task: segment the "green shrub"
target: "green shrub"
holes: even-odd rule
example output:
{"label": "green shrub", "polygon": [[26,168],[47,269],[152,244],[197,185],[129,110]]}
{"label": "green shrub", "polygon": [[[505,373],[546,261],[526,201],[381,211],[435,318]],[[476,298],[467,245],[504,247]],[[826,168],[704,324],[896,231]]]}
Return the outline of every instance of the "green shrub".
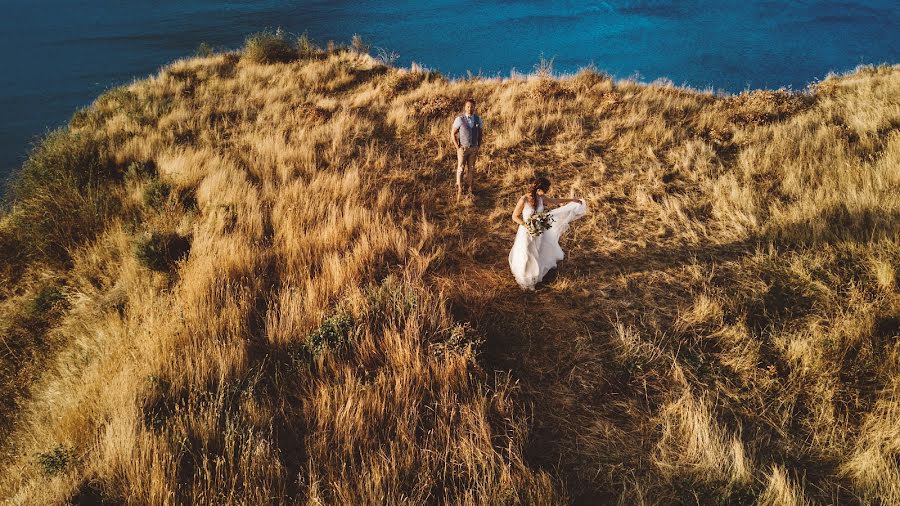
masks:
{"label": "green shrub", "polygon": [[165,233],[157,232],[151,232],[140,237],[134,244],[134,254],[140,263],[151,270],[160,271],[166,271],[173,267],[175,262],[187,255],[191,246],[189,238],[170,232]]}
{"label": "green shrub", "polygon": [[78,109],[75,113],[74,113],[69,122],[69,126],[72,128],[81,128],[89,126],[95,128],[99,126],[101,119],[94,109],[89,106]]}
{"label": "green shrub", "polygon": [[308,36],[308,34],[304,32],[297,40],[297,53],[300,58],[310,58],[317,55],[321,52],[321,49],[314,45]]}
{"label": "green shrub", "polygon": [[158,103],[141,99],[138,95],[128,89],[128,84],[107,90],[98,97],[92,105],[83,108],[75,112],[69,122],[69,126],[73,128],[88,128],[95,130],[105,124],[111,117],[120,112],[124,112],[127,116],[143,126],[152,125],[164,112],[157,109],[166,103]]}
{"label": "green shrub", "polygon": [[71,450],[61,445],[59,445],[47,452],[37,454],[37,461],[41,468],[45,476],[53,476],[58,474],[64,470],[70,463],[73,459],[71,454]]}
{"label": "green shrub", "polygon": [[171,192],[171,186],[167,183],[154,179],[145,186],[143,194],[143,201],[146,206],[153,209],[159,209],[163,207],[168,199]]}
{"label": "green shrub", "polygon": [[142,161],[136,161],[129,164],[125,174],[125,178],[134,180],[137,179],[157,177],[158,173],[155,161],[151,160],[144,160]]}
{"label": "green shrub", "polygon": [[351,331],[353,328],[353,321],[351,317],[344,313],[336,313],[323,321],[319,328],[314,331],[309,337],[307,343],[307,347],[313,355],[317,355],[328,349],[338,349],[349,343]]}
{"label": "green shrub", "polygon": [[10,182],[7,197],[11,205],[9,231],[17,243],[17,256],[24,260],[39,258],[64,262],[69,260],[68,249],[93,238],[107,224],[109,217],[120,209],[120,201],[116,193],[108,191],[108,183],[119,178],[119,174],[109,160],[105,145],[98,139],[86,133],[73,133],[65,129],[59,129],[48,134],[32,151],[29,157]]}
{"label": "green shrub", "polygon": [[31,302],[29,309],[34,316],[38,317],[42,316],[44,317],[62,302],[65,301],[65,295],[61,286],[54,284],[47,284],[39,289],[37,293]]}
{"label": "green shrub", "polygon": [[135,120],[142,125],[147,125],[152,124],[153,119],[149,117],[145,108],[147,102],[143,101],[137,94],[128,89],[127,84],[110,89],[99,96],[92,107],[101,116],[105,118],[111,117],[120,112],[125,112],[128,117]]}
{"label": "green shrub", "polygon": [[259,32],[250,36],[246,40],[244,50],[244,57],[255,63],[267,64],[272,63],[282,63],[289,62],[297,58],[297,51],[292,45],[284,31],[279,29],[274,32],[268,31]]}
{"label": "green shrub", "polygon": [[114,168],[109,162],[104,147],[101,142],[86,133],[74,133],[62,128],[48,133],[32,150],[20,171],[14,174],[9,187],[9,198],[14,201],[24,200],[39,194],[48,186],[61,179],[70,180],[77,188],[97,181],[112,179],[116,174]]}
{"label": "green shrub", "polygon": [[367,287],[366,294],[369,305],[369,316],[375,320],[384,321],[402,322],[408,314],[412,313],[418,306],[420,302],[417,293],[406,286],[393,274],[388,274],[381,284]]}

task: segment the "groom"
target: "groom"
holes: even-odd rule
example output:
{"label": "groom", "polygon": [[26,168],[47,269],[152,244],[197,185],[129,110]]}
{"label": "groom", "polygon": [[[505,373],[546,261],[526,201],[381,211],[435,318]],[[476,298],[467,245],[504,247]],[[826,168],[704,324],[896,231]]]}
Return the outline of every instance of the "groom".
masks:
{"label": "groom", "polygon": [[464,178],[468,188],[468,198],[474,198],[474,190],[473,177],[475,169],[475,164],[483,136],[484,127],[481,118],[475,114],[475,101],[470,98],[465,101],[464,108],[464,113],[456,117],[452,125],[450,133],[451,140],[457,149],[457,168],[456,172],[457,196],[457,201],[461,200]]}

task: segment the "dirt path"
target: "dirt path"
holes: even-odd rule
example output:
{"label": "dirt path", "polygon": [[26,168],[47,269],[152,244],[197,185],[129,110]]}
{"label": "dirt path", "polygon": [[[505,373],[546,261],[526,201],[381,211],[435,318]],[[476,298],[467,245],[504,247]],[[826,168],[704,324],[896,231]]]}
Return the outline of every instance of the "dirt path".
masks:
{"label": "dirt path", "polygon": [[[457,321],[469,323],[484,341],[480,362],[489,377],[508,372],[519,385],[521,402],[531,414],[526,456],[531,466],[547,469],[567,483],[566,487],[575,504],[611,503],[641,477],[654,471],[649,460],[660,437],[656,417],[666,395],[659,386],[669,383],[669,367],[638,371],[622,355],[615,325],[620,322],[636,329],[644,341],[665,337],[664,347],[675,354],[681,345],[669,332],[680,308],[689,305],[697,294],[687,291],[697,270],[705,272],[720,262],[739,258],[753,249],[749,243],[682,246],[676,237],[646,244],[648,232],[641,224],[646,217],[615,192],[621,185],[614,180],[595,190],[588,216],[574,222],[560,242],[566,257],[533,292],[522,291],[514,281],[506,260],[517,230],[509,216],[518,194],[495,175],[482,181],[475,204],[456,205],[454,183],[446,171],[436,171],[402,181],[426,210],[446,252],[431,272],[431,281],[447,296]],[[591,213],[608,221],[591,224]]]}
{"label": "dirt path", "polygon": [[[574,221],[569,234],[561,240],[568,257],[532,292],[521,291],[509,271],[507,255],[512,243],[515,229],[506,211],[490,209],[491,203],[499,202],[493,190],[479,191],[478,202],[446,215],[436,226],[459,231],[451,245],[454,250],[447,255],[452,261],[441,265],[434,274],[434,281],[448,294],[457,320],[470,322],[485,340],[481,362],[487,372],[509,371],[520,386],[522,399],[531,414],[531,431],[525,455],[533,466],[548,469],[566,481],[567,488],[576,503],[591,503],[601,499],[613,499],[619,478],[607,475],[617,469],[639,467],[639,456],[648,454],[650,439],[644,434],[628,432],[647,424],[634,421],[634,415],[649,419],[649,402],[641,403],[634,388],[623,375],[611,336],[611,316],[620,303],[607,306],[598,303],[599,294],[570,289],[572,278],[579,283],[594,278],[616,278],[615,270],[592,261],[593,257],[569,253],[574,243],[570,232],[580,224]],[[509,221],[509,226],[497,226],[497,218]],[[622,455],[622,447],[630,448],[630,455]]]}

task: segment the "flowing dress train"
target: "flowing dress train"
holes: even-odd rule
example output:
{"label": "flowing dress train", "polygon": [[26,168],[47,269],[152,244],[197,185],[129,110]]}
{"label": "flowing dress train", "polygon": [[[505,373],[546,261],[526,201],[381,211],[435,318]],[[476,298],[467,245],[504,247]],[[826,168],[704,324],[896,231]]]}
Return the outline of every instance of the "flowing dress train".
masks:
{"label": "flowing dress train", "polygon": [[[537,237],[532,237],[524,225],[519,225],[516,237],[508,258],[511,271],[520,287],[527,290],[534,290],[535,285],[540,282],[549,270],[553,269],[565,255],[559,244],[559,240],[568,228],[570,222],[585,215],[587,211],[586,203],[582,200],[578,202],[571,202],[548,212],[554,218],[551,227]],[[526,221],[533,213],[544,211],[543,199],[539,198],[537,211],[530,204],[526,201],[521,218]]]}

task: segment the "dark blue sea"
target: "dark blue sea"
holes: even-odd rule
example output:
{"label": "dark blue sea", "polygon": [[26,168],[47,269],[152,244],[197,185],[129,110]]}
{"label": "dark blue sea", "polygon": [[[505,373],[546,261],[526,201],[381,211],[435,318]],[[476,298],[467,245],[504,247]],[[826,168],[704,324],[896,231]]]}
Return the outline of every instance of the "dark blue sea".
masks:
{"label": "dark blue sea", "polygon": [[554,72],[565,73],[589,64],[620,78],[634,78],[648,82],[664,76],[676,84],[734,93],[745,89],[789,87],[800,89],[831,71],[844,72],[864,63],[900,63],[900,3],[896,0],[849,1],[655,0],[619,0],[574,2],[542,0],[519,1],[501,0],[314,1],[294,2],[276,0],[246,1],[162,0],[151,2],[112,0],[1,0],[0,43],[4,49],[0,78],[0,176],[20,165],[35,137],[65,123],[76,109],[86,105],[106,89],[156,72],[163,63],[193,54],[201,41],[222,48],[238,48],[247,34],[266,28],[281,28],[297,34],[305,31],[315,42],[347,42],[357,32],[375,47],[398,53],[400,66],[415,61],[452,76],[464,76],[469,72],[490,76],[532,71],[541,56],[553,60]]}

